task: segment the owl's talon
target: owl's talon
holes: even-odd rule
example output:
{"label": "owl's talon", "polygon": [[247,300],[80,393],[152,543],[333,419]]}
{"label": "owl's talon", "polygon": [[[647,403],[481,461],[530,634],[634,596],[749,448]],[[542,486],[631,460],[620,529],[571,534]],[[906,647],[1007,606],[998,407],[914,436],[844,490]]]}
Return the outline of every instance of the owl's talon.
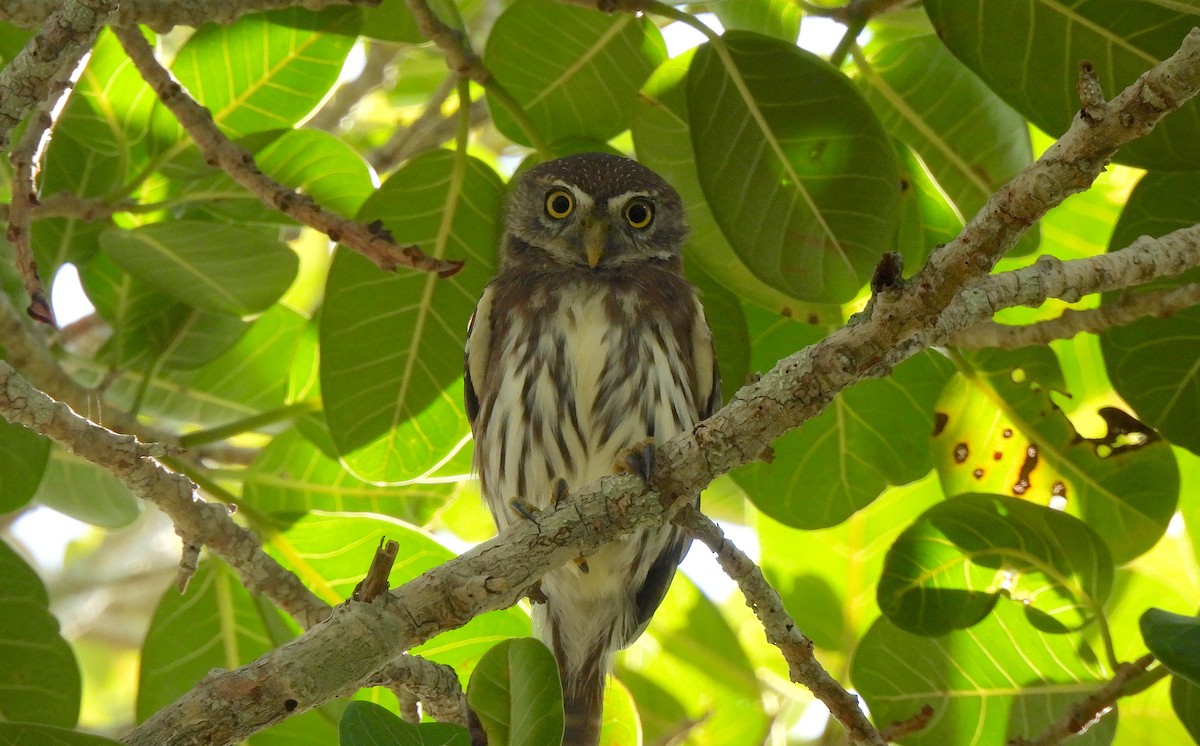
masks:
{"label": "owl's talon", "polygon": [[580,556],[573,560],[579,569],[583,574],[588,574],[590,570],[587,562],[586,558]]}
{"label": "owl's talon", "polygon": [[510,500],[509,505],[513,512],[525,519],[536,524],[540,509],[522,498],[515,497]]}
{"label": "owl's talon", "polygon": [[565,479],[559,478],[554,482],[551,498],[551,505],[558,505],[569,496],[569,488]]}
{"label": "owl's talon", "polygon": [[545,604],[548,600],[542,588],[540,580],[535,582],[526,595],[532,604]]}
{"label": "owl's talon", "polygon": [[653,437],[648,437],[632,446],[620,455],[614,467],[614,471],[618,473],[631,473],[640,476],[642,480],[648,483],[654,466],[655,458],[655,445]]}

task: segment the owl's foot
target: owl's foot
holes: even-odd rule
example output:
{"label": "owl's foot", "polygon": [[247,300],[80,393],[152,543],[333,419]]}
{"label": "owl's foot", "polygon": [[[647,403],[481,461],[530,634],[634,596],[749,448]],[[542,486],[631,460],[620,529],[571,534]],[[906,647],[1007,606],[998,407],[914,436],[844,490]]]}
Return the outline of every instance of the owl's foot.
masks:
{"label": "owl's foot", "polygon": [[532,604],[545,604],[548,600],[543,590],[542,591],[541,580],[535,582],[526,595]]}
{"label": "owl's foot", "polygon": [[589,574],[589,567],[586,558],[579,556],[573,560],[576,565],[583,574]]}
{"label": "owl's foot", "polygon": [[538,515],[541,511],[538,507],[519,497],[513,497],[509,503],[510,509],[519,516],[527,520],[536,524]]}
{"label": "owl's foot", "polygon": [[639,476],[648,484],[654,466],[655,458],[655,445],[653,437],[648,437],[635,444],[618,456],[614,469],[615,473],[631,473]]}

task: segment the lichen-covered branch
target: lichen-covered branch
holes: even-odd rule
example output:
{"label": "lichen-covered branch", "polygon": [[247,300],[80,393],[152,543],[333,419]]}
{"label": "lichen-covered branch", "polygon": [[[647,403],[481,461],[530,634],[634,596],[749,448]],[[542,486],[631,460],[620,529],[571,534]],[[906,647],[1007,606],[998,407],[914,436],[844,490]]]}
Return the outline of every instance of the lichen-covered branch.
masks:
{"label": "lichen-covered branch", "polygon": [[[119,8],[108,21],[113,26],[128,26],[145,25],[159,32],[166,32],[176,26],[198,27],[206,23],[231,24],[244,14],[296,7],[302,7],[314,10],[337,5],[354,5],[375,6],[381,0],[121,0]],[[64,0],[5,0],[0,6],[0,19],[20,27],[31,28],[40,25],[47,16],[65,6]]]}
{"label": "lichen-covered branch", "polygon": [[116,433],[81,417],[65,404],[55,400],[32,386],[7,362],[0,360],[0,417],[44,435],[73,453],[109,470],[136,496],[154,504],[169,516],[184,542],[204,545],[231,565],[249,590],[265,595],[305,626],[311,626],[329,615],[329,607],[314,595],[292,574],[263,552],[256,535],[234,523],[225,505],[207,503],[196,496],[190,480],[163,467],[156,459],[167,455],[167,448],[161,444],[140,442],[133,436]]}
{"label": "lichen-covered branch", "polygon": [[884,740],[859,707],[857,697],[846,691],[815,659],[813,642],[801,632],[786,610],[779,594],[767,581],[761,570],[747,555],[726,539],[719,526],[692,506],[685,506],[672,519],[691,536],[701,541],[715,553],[722,570],[737,583],[743,594],[747,605],[756,615],[763,626],[768,641],[780,649],[787,664],[792,681],[803,685],[828,707],[833,716],[845,727],[851,742],[884,746]]}
{"label": "lichen-covered branch", "polygon": [[993,321],[981,322],[955,335],[949,342],[954,346],[966,349],[999,348],[1009,350],[1032,346],[1044,346],[1055,340],[1071,338],[1080,333],[1097,333],[1129,324],[1144,318],[1163,318],[1185,309],[1200,305],[1200,284],[1193,283],[1175,288],[1143,292],[1130,292],[1112,302],[1090,309],[1066,309],[1057,317],[1022,326],[1003,324]]}
{"label": "lichen-covered branch", "polygon": [[0,150],[7,149],[11,132],[32,108],[47,100],[64,87],[74,67],[93,40],[100,26],[117,5],[117,0],[65,0],[49,13],[43,13],[37,20],[43,27],[8,64],[0,70]]}
{"label": "lichen-covered branch", "polygon": [[505,532],[393,591],[387,604],[355,604],[339,609],[329,621],[238,670],[214,674],[126,737],[129,744],[202,744],[235,742],[294,713],[305,711],[369,678],[384,663],[442,631],[460,626],[480,613],[513,605],[544,572],[639,527],[661,525],[717,476],[757,458],[775,438],[822,412],[837,393],[863,378],[886,375],[894,365],[952,333],[991,315],[983,303],[964,303],[951,324],[938,321],[966,285],[977,283],[1026,228],[1071,194],[1087,187],[1116,148],[1149,131],[1160,118],[1200,91],[1200,31],[1191,32],[1181,49],[1101,108],[1102,117],[1078,118],[1055,146],[1003,188],[964,229],[958,238],[937,251],[912,282],[881,290],[864,312],[822,341],[783,359],[759,380],[741,389],[724,409],[659,447],[651,489],[632,475],[614,475],[579,490],[567,501],[538,515],[537,522],[517,522]]}
{"label": "lichen-covered branch", "polygon": [[452,275],[462,268],[461,261],[434,258],[426,255],[415,245],[399,246],[379,227],[345,219],[321,207],[311,198],[270,179],[258,169],[251,154],[225,137],[216,126],[209,111],[191,98],[158,61],[152,48],[137,28],[115,28],[114,33],[142,76],[193,139],[207,161],[218,166],[263,202],[303,224],[322,232],[351,249],[364,255],[386,272],[405,267],[436,273],[444,277]]}

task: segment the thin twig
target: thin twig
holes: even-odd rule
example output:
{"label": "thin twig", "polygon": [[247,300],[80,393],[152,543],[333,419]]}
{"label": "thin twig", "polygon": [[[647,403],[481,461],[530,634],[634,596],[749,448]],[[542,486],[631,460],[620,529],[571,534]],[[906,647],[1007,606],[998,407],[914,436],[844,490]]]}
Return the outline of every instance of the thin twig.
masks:
{"label": "thin twig", "polygon": [[885,741],[890,743],[908,735],[919,732],[927,727],[935,712],[934,708],[929,704],[925,704],[912,716],[904,720],[894,722],[879,730]]}
{"label": "thin twig", "polygon": [[454,274],[462,267],[462,262],[429,257],[415,245],[398,246],[378,224],[369,225],[345,219],[321,207],[311,198],[270,179],[258,169],[251,154],[225,137],[216,126],[209,111],[191,98],[158,61],[151,46],[137,28],[113,28],[114,33],[145,80],[193,139],[208,162],[216,165],[265,203],[303,224],[322,232],[334,240],[364,255],[386,272],[405,267],[437,273],[444,278]]}
{"label": "thin twig", "polygon": [[457,75],[468,78],[483,86],[491,98],[503,106],[535,149],[545,158],[552,157],[553,152],[523,108],[499,81],[490,72],[479,57],[470,49],[468,39],[464,33],[445,24],[432,10],[426,0],[405,0],[422,34],[436,44],[445,56],[448,67]]}
{"label": "thin twig", "polygon": [[1055,746],[1081,733],[1109,712],[1118,699],[1122,696],[1125,685],[1133,679],[1145,673],[1154,660],[1153,655],[1147,654],[1133,662],[1121,664],[1111,679],[1101,688],[1081,701],[1072,704],[1061,718],[1045,730],[1032,739],[1018,738],[1009,741],[1007,746]]}
{"label": "thin twig", "polygon": [[[51,307],[38,271],[32,248],[31,235],[31,208],[37,201],[37,176],[41,145],[53,125],[53,119],[46,105],[39,105],[35,114],[30,120],[24,133],[9,158],[13,166],[12,197],[6,236],[14,248],[15,262],[30,301],[25,313],[35,320],[53,327],[57,327]],[[59,95],[65,95],[65,88]]]}
{"label": "thin twig", "polygon": [[1129,324],[1144,318],[1163,318],[1185,309],[1200,305],[1200,283],[1192,283],[1180,287],[1144,292],[1128,292],[1113,301],[1091,309],[1065,309],[1059,317],[1021,326],[1008,325],[992,321],[984,321],[954,335],[950,341],[951,345],[965,349],[999,348],[1008,349],[1046,345],[1055,340],[1071,338],[1080,333],[1097,333]]}
{"label": "thin twig", "polygon": [[812,641],[801,632],[786,610],[779,594],[767,581],[758,567],[749,557],[725,537],[720,527],[693,506],[686,506],[675,514],[673,521],[694,538],[700,540],[715,553],[719,564],[726,574],[737,583],[743,594],[747,605],[757,616],[763,627],[769,642],[779,648],[787,663],[792,681],[803,685],[828,707],[832,715],[845,727],[852,742],[884,746],[885,742],[859,706],[858,698],[845,690],[821,665],[814,654]]}
{"label": "thin twig", "polygon": [[395,67],[393,63],[402,51],[398,46],[377,41],[370,41],[367,46],[366,59],[362,70],[356,78],[337,87],[331,97],[305,123],[306,127],[333,132],[361,101],[374,91],[393,82],[395,77]]}

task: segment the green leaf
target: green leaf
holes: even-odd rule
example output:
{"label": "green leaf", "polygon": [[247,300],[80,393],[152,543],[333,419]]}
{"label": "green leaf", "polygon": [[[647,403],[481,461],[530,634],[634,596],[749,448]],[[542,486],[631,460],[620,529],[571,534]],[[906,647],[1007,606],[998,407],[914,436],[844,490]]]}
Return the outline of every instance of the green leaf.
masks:
{"label": "green leaf", "polygon": [[0,514],[11,512],[23,507],[34,497],[45,473],[52,444],[50,440],[29,429],[0,418]]}
{"label": "green leaf", "polygon": [[[905,738],[906,745],[992,746],[1017,737],[1032,738],[1059,718],[1070,706],[1100,688],[1108,678],[1088,650],[1068,635],[1045,634],[1030,626],[1016,605],[1004,604],[977,626],[935,638],[911,635],[881,617],[867,632],[857,650],[850,670],[854,686],[866,701],[875,722],[886,723],[910,718],[926,703],[934,708],[934,716],[925,728]],[[1116,726],[1116,715],[1110,714],[1073,739],[1073,743],[1095,746],[1111,743]]]}
{"label": "green leaf", "polygon": [[935,182],[918,156],[902,142],[892,140],[902,172],[900,225],[897,241],[897,249],[903,257],[906,277],[922,267],[933,249],[954,239],[963,227],[962,219],[946,197],[940,186]]}
{"label": "green leaf", "polygon": [[685,78],[695,50],[690,50],[662,64],[644,85],[634,108],[631,129],[639,160],[665,178],[681,195],[690,229],[685,253],[686,261],[732,291],[767,308],[800,316],[815,314],[826,323],[841,319],[840,307],[805,304],[756,276],[725,239],[704,196],[697,171],[690,130]]}
{"label": "green leaf", "polygon": [[[1188,308],[1162,318],[1148,318],[1103,332],[1100,337],[1106,367],[1114,387],[1146,423],[1156,428],[1173,443],[1200,454],[1200,382],[1200,370],[1195,363],[1200,357],[1200,308]],[[1130,195],[1112,236],[1108,251],[1116,251],[1131,244],[1142,235],[1159,236],[1194,224],[1200,209],[1200,175],[1193,172],[1172,174],[1148,173]],[[1200,270],[1194,269],[1178,277],[1146,286],[1157,289],[1200,281]],[[1118,300],[1120,293],[1105,295],[1105,303]]]}
{"label": "green leaf", "polygon": [[113,332],[96,357],[114,368],[130,368],[145,369],[154,364],[169,368],[189,369],[199,367],[211,361],[234,345],[250,326],[237,316],[193,308],[137,279],[117,266],[108,256],[102,254],[95,257],[79,270],[81,283],[100,316],[110,323]]}
{"label": "green leaf", "polygon": [[801,7],[792,0],[741,0],[737,2],[717,2],[711,5],[712,12],[717,16],[724,28],[751,31],[781,39],[788,42],[795,43],[799,35],[802,15]]}
{"label": "green leaf", "polygon": [[[960,224],[974,216],[995,191],[1033,161],[1029,132],[1022,117],[996,96],[980,79],[954,58],[931,32],[927,35],[867,44],[864,57],[858,59],[859,83],[865,97],[889,133],[911,147],[954,206]],[[1022,238],[1021,254],[1035,249],[1038,242],[1036,226]]]}
{"label": "green leaf", "polygon": [[[155,377],[147,389],[141,412],[151,415],[202,426],[216,426],[274,409],[284,404],[292,357],[307,320],[296,312],[281,305],[275,305],[255,321],[235,346],[211,362],[195,370],[168,370]],[[110,391],[117,406],[129,406],[143,382],[139,374],[127,373],[115,382]]]}
{"label": "green leaf", "polygon": [[[889,378],[864,381],[838,396],[825,412],[774,442],[775,458],[772,464],[754,463],[732,473],[759,510],[793,527],[813,529],[836,525],[869,504],[889,485],[902,484],[918,479],[932,467],[928,436],[933,426],[933,406],[951,371],[944,357],[928,351],[896,367]],[[766,370],[777,360],[823,337],[826,330],[747,307],[753,342],[752,369]]]}
{"label": "green leaf", "polygon": [[131,230],[110,229],[100,236],[100,245],[109,257],[132,275],[174,298],[198,309],[242,315],[263,311],[281,296],[295,277],[298,267],[297,256],[273,235],[260,230],[196,221],[171,221],[147,224]]}
{"label": "green leaf", "polygon": [[1147,646],[1157,659],[1176,675],[1188,679],[1192,684],[1200,685],[1200,618],[1176,614],[1152,607],[1140,617],[1140,630]]}
{"label": "green leaf", "polygon": [[[1062,375],[1052,351],[1046,348],[1027,348],[1013,352],[990,351],[959,359],[962,378],[953,380],[938,403],[938,427],[935,433],[935,462],[948,495],[980,491],[1015,495],[1046,506],[1062,499],[1067,512],[1080,518],[1103,538],[1117,564],[1126,562],[1150,549],[1162,536],[1175,509],[1179,491],[1179,469],[1168,443],[1150,435],[1137,436],[1136,420],[1114,408],[1101,408],[1115,426],[1105,437],[1084,439],[1051,398],[1049,390],[1063,390]],[[1133,436],[1121,436],[1119,432],[1133,426]]]}
{"label": "green leaf", "polygon": [[[1194,14],[1151,2],[1100,2],[1092,0],[1037,0],[1016,4],[1006,0],[929,0],[924,6],[944,44],[1016,110],[1052,137],[1064,133],[1080,106],[1076,85],[1079,60],[1092,60],[1104,94],[1113,97],[1135,81],[1138,76],[1174,52],[1197,20]],[[1200,141],[1193,135],[1200,127],[1200,105],[1193,101],[1162,121],[1148,137],[1130,143],[1115,156],[1118,161],[1145,168],[1181,170],[1200,168]]]}
{"label": "green leaf", "polygon": [[56,447],[51,452],[45,474],[34,497],[38,502],[61,513],[93,525],[111,529],[127,526],[140,515],[140,503],[112,473],[101,467]]}
{"label": "green leaf", "polygon": [[[382,0],[376,6],[363,8],[361,35],[370,39],[411,44],[419,44],[427,41],[420,31],[404,0]],[[438,18],[451,27],[461,29],[463,25],[457,5],[451,0],[431,0],[428,4]]]}
{"label": "green leaf", "polygon": [[417,524],[427,522],[436,510],[445,504],[455,490],[454,483],[413,484],[398,486],[381,486],[360,481],[347,471],[339,462],[325,455],[319,448],[303,438],[297,429],[292,428],[275,437],[260,453],[244,477],[243,500],[262,512],[305,512],[313,509],[378,513]]}
{"label": "green leaf", "polygon": [[50,726],[27,723],[0,722],[0,746],[83,746],[121,746],[120,742],[96,735]]}
{"label": "green leaf", "polygon": [[684,706],[690,719],[697,723],[689,732],[689,739],[695,743],[728,746],[758,746],[764,742],[769,724],[762,707],[761,694],[755,670],[730,623],[716,606],[685,575],[677,574],[663,602],[654,615],[646,633],[620,657],[619,675],[623,677],[630,671],[655,684]]}
{"label": "green leaf", "polygon": [[1021,603],[1032,625],[1050,633],[1080,628],[1094,619],[1109,594],[1113,578],[1113,562],[1101,539],[1081,521],[1062,512],[1001,495],[966,494],[931,507],[900,535],[889,551],[878,587],[879,605],[890,621],[910,633],[933,636],[971,627],[987,616],[1001,597]]}
{"label": "green leaf", "polygon": [[698,50],[687,75],[687,102],[699,181],[723,235],[758,279],[805,302],[843,302],[852,299],[866,282],[881,253],[892,245],[899,218],[899,176],[891,145],[872,112],[852,84],[824,61],[792,44],[746,32],[728,32],[722,39],[730,60],[709,42]]}
{"label": "green leaf", "polygon": [[[0,656],[4,661],[5,674],[0,680],[0,721],[21,721],[68,728],[74,727],[79,714],[81,690],[79,669],[72,649],[60,634],[59,623],[49,610],[49,598],[44,585],[33,570],[7,543],[0,541],[0,576],[3,580],[4,613],[0,615]],[[10,733],[11,743],[35,743],[19,740]],[[0,730],[0,743],[4,743],[5,734]]]}
{"label": "green leaf", "polygon": [[1180,677],[1172,677],[1170,691],[1172,706],[1179,719],[1183,723],[1194,742],[1200,743],[1200,686]]}
{"label": "green leaf", "polygon": [[356,9],[347,8],[325,16],[328,26],[319,30],[304,29],[302,21],[308,14],[306,10],[292,9],[269,14],[246,14],[232,25],[206,24],[198,28],[178,52],[170,69],[177,80],[201,103],[211,111],[214,121],[231,137],[294,125],[320,103],[335,81],[354,42],[361,16]]}
{"label": "green leaf", "polygon": [[469,731],[461,726],[443,723],[422,723],[418,725],[405,722],[384,707],[371,702],[353,701],[344,710],[338,726],[339,746],[471,746]]}
{"label": "green leaf", "polygon": [[[660,32],[648,18],[625,13],[607,15],[585,8],[533,0],[517,0],[500,15],[490,33],[484,55],[484,65],[526,112],[540,135],[549,143],[574,137],[605,141],[627,128],[637,92],[650,73],[666,58],[666,49]],[[489,95],[488,102],[495,126],[507,137],[526,146],[531,144],[504,106]]]}
{"label": "green leaf", "polygon": [[538,640],[527,638],[507,640],[495,646],[480,662],[471,678],[467,693],[468,702],[479,718],[490,742],[507,746],[533,746],[560,742],[563,732],[562,693],[559,681],[557,664],[552,653]]}
{"label": "green leaf", "polygon": [[496,173],[475,158],[460,158],[446,150],[422,154],[395,173],[363,207],[360,220],[381,220],[401,244],[416,243],[430,256],[467,260],[464,269],[446,280],[434,274],[404,270],[388,275],[357,254],[339,248],[330,269],[321,321],[321,385],[329,428],[344,463],[364,482],[398,482],[421,476],[469,434],[462,401],[461,378],[466,325],[476,301],[494,271],[502,187]]}

